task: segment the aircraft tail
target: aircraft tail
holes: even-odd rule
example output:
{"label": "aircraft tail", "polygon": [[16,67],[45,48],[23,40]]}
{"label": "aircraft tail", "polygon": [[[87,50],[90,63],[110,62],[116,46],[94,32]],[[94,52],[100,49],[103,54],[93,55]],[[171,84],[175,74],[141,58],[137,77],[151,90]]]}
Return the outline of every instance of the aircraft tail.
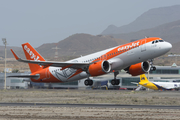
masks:
{"label": "aircraft tail", "polygon": [[140,75],[140,82],[146,83],[144,82],[149,82],[149,81],[146,76],[147,75],[144,74]]}
{"label": "aircraft tail", "polygon": [[[21,45],[23,46],[22,47],[27,60],[41,61],[45,61],[45,59],[32,47],[29,43],[25,43]],[[37,64],[28,63],[29,65],[29,67],[31,71],[31,73],[35,73],[34,72],[44,69],[42,68],[44,67]]]}

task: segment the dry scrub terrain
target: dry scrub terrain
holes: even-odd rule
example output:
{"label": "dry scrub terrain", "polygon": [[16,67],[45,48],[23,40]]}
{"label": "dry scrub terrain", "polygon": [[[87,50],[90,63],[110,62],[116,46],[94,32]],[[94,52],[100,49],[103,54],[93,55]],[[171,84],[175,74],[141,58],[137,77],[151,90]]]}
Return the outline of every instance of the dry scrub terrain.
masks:
{"label": "dry scrub terrain", "polygon": [[132,119],[139,120],[179,120],[180,116],[180,111],[178,110],[157,109],[138,109],[132,108],[134,109],[120,108],[90,108],[86,107],[84,108],[80,108],[58,107],[0,107],[0,119],[3,120],[52,120],[61,120],[59,119],[66,120],[134,120]]}
{"label": "dry scrub terrain", "polygon": [[20,90],[0,90],[0,102],[21,102],[42,103],[56,103],[75,104],[96,103],[120,104],[141,105],[180,105],[180,92],[178,91],[135,91],[105,90],[78,90],[72,89],[68,90],[56,89],[26,89],[28,90],[22,89],[18,89]]}
{"label": "dry scrub terrain", "polygon": [[[141,91],[137,92],[131,91],[102,90],[67,90],[37,89],[39,90],[31,89],[26,90],[22,89],[20,90],[0,90],[0,102],[13,102],[13,103],[17,102],[40,103],[55,103],[76,104],[80,104],[95,103],[99,104],[101,103],[116,104],[145,105],[180,105],[180,95],[179,91]],[[96,119],[100,120],[119,119],[123,119],[127,120],[136,119],[150,120],[154,119],[159,120],[170,119],[175,120],[180,119],[180,109],[154,109],[122,108],[103,108],[81,107],[77,107],[79,108],[73,107],[42,107],[28,106],[24,107],[20,106],[12,106],[8,107],[0,106],[0,119],[3,120],[12,120],[10,119],[17,120],[22,119],[29,120],[36,119],[40,120],[45,119],[54,119],[59,120],[57,119],[70,120],[92,120]]]}

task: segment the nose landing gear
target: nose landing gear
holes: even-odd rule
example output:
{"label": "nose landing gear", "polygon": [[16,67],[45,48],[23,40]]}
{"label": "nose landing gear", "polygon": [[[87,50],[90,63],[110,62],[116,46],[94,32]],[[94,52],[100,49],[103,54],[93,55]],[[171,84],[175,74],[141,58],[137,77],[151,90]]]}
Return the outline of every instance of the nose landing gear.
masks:
{"label": "nose landing gear", "polygon": [[154,67],[153,64],[153,59],[152,59],[150,60],[149,61],[149,62],[151,66],[150,71],[155,71],[156,69],[155,65]]}

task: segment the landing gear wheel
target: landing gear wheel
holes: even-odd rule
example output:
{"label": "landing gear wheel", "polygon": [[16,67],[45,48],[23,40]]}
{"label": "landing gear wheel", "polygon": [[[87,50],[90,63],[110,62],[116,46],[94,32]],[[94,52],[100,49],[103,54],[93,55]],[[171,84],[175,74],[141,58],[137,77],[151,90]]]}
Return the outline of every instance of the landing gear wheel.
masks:
{"label": "landing gear wheel", "polygon": [[120,81],[115,79],[111,81],[111,84],[114,85],[119,85],[120,82],[118,82]]}
{"label": "landing gear wheel", "polygon": [[116,81],[114,80],[112,80],[111,83],[112,85],[116,85]]}
{"label": "landing gear wheel", "polygon": [[150,67],[151,65],[150,71],[155,71],[156,69],[155,65],[154,67],[153,64],[153,59],[151,59],[150,61],[149,59]]}
{"label": "landing gear wheel", "polygon": [[152,66],[150,70],[152,71],[155,71],[156,69],[156,67],[154,66],[153,67]]}
{"label": "landing gear wheel", "polygon": [[119,73],[119,71],[115,71],[114,74],[114,78],[111,82],[112,85],[119,85],[120,82],[118,82],[120,81],[116,79],[116,77]]}
{"label": "landing gear wheel", "polygon": [[92,86],[93,85],[93,81],[91,80],[89,80],[89,85]]}
{"label": "landing gear wheel", "polygon": [[119,85],[120,81],[119,83],[119,80],[116,80],[116,85]]}
{"label": "landing gear wheel", "polygon": [[93,80],[88,79],[84,81],[84,83],[87,87],[88,85],[91,86],[93,85]]}
{"label": "landing gear wheel", "polygon": [[87,80],[85,80],[84,83],[87,87],[89,85],[89,81]]}

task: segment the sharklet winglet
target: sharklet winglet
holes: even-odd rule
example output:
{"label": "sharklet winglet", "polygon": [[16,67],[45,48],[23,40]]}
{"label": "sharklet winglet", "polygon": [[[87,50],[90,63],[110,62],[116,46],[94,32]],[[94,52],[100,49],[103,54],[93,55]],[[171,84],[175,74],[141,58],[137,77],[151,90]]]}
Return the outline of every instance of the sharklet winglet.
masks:
{"label": "sharklet winglet", "polygon": [[20,59],[18,55],[11,49],[11,51],[17,61],[18,60]]}

